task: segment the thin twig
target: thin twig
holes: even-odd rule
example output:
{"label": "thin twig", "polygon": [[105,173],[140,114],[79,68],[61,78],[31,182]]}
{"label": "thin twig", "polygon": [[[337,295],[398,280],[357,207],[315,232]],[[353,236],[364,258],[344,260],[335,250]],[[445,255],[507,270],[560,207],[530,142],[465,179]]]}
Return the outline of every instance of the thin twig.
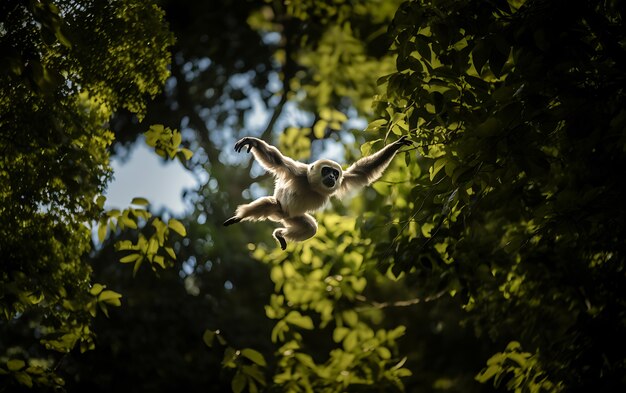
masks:
{"label": "thin twig", "polygon": [[447,290],[443,290],[435,294],[422,298],[416,298],[405,300],[390,302],[384,302],[368,301],[368,299],[361,295],[357,296],[356,299],[362,302],[370,303],[368,305],[354,308],[357,312],[375,309],[380,309],[392,307],[406,307],[411,306],[417,304],[430,302],[438,299],[444,296],[447,292]]}

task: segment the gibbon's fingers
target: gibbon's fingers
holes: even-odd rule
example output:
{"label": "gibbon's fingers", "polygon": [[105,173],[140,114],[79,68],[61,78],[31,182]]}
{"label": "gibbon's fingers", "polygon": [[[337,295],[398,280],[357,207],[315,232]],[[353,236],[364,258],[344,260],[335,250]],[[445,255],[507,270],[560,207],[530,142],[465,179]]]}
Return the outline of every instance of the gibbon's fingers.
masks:
{"label": "gibbon's fingers", "polygon": [[224,226],[228,226],[239,222],[243,219],[242,218],[235,216],[230,218],[223,223]]}
{"label": "gibbon's fingers", "polygon": [[404,145],[409,146],[413,145],[413,142],[409,140],[408,139],[406,135],[404,135],[399,139],[395,142],[395,143]]}
{"label": "gibbon's fingers", "polygon": [[247,151],[250,152],[253,145],[254,144],[252,139],[247,137],[245,137],[241,139],[235,144],[235,151],[240,152],[247,145],[249,146]]}

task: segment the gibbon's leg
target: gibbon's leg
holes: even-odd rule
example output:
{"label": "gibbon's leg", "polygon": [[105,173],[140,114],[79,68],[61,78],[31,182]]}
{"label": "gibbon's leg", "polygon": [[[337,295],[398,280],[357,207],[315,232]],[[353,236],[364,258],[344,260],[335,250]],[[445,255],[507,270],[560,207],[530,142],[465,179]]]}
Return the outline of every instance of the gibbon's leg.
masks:
{"label": "gibbon's leg", "polygon": [[317,230],[317,222],[310,214],[304,214],[303,216],[291,217],[282,220],[286,228],[279,228],[274,231],[273,235],[278,241],[280,243],[281,249],[285,250],[286,246],[286,240],[293,241],[300,241],[305,240],[314,236]]}
{"label": "gibbon's leg", "polygon": [[238,206],[234,216],[230,218],[223,223],[224,226],[228,226],[245,220],[256,221],[270,219],[278,222],[283,216],[283,214],[280,203],[273,197],[262,197],[248,204]]}

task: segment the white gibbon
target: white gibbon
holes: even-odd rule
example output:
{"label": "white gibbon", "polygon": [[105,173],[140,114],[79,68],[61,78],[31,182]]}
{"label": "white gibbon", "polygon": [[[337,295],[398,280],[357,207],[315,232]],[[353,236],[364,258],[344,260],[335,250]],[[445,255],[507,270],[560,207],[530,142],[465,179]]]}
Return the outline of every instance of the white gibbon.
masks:
{"label": "white gibbon", "polygon": [[238,206],[234,216],[225,221],[223,225],[227,226],[243,221],[270,220],[283,223],[284,227],[274,230],[273,235],[284,251],[288,241],[302,241],[314,236],[317,230],[317,221],[308,212],[316,211],[326,204],[331,196],[341,197],[351,191],[370,184],[380,178],[401,146],[413,144],[403,135],[399,140],[386,146],[374,154],[361,158],[344,171],[339,164],[331,160],[323,159],[307,164],[296,161],[284,155],[276,148],[257,138],[251,137],[244,137],[235,144],[235,151],[240,152],[247,146],[247,151],[252,153],[261,166],[275,176],[275,187],[273,196],[262,197],[248,204]]}

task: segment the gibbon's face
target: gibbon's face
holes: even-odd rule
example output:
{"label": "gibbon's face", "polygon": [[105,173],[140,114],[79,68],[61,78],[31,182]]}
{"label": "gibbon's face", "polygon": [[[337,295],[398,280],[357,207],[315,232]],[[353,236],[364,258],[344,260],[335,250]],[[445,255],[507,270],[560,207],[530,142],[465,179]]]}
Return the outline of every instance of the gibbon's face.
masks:
{"label": "gibbon's face", "polygon": [[341,183],[342,177],[342,170],[339,164],[331,160],[318,160],[309,166],[308,176],[308,180],[313,189],[323,194],[332,194],[338,188]]}
{"label": "gibbon's face", "polygon": [[321,172],[322,178],[322,183],[329,188],[333,188],[339,179],[340,173],[337,169],[327,166],[322,166]]}

